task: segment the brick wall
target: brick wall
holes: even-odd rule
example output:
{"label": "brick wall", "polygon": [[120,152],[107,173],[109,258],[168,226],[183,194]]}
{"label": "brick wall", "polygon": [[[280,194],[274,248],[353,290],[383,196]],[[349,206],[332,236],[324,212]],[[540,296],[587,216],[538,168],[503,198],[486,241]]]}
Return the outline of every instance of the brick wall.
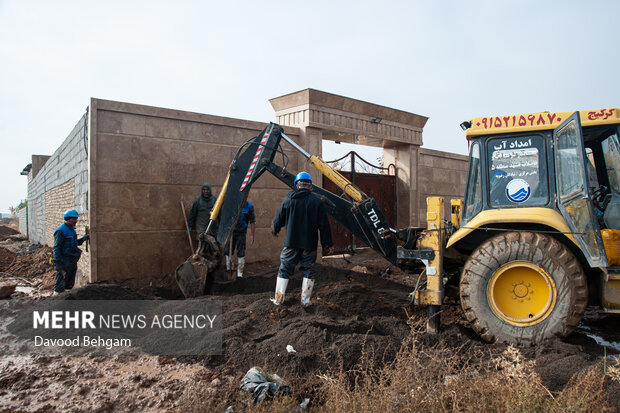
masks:
{"label": "brick wall", "polygon": [[[46,244],[53,247],[54,241],[53,235],[55,231],[64,221],[63,215],[66,210],[75,208],[75,178],[46,192],[45,195],[45,212]],[[82,247],[83,253],[78,264],[79,276],[76,280],[76,284],[80,285],[86,282],[85,278],[90,274],[90,258],[88,253]],[[81,214],[75,229],[80,238],[85,232],[85,228],[88,224],[87,214]]]}
{"label": "brick wall", "polygon": [[45,241],[46,244],[52,246],[54,243],[53,235],[57,227],[64,222],[63,215],[66,210],[73,208],[74,202],[74,179],[71,180],[61,185],[50,190],[45,193],[45,204],[46,208],[45,221],[46,234]]}
{"label": "brick wall", "polygon": [[[85,225],[88,225],[88,158],[87,151],[88,139],[86,122],[89,114],[84,114],[58,149],[48,158],[38,155],[33,156],[33,166],[36,161],[45,162],[40,169],[33,168],[28,177],[28,189],[27,228],[28,236],[31,241],[53,246],[53,232],[63,221],[62,215],[68,209],[76,209],[81,217],[77,227],[78,236],[83,234]],[[83,254],[78,267],[78,284],[84,276],[89,277],[90,271],[88,254]]]}

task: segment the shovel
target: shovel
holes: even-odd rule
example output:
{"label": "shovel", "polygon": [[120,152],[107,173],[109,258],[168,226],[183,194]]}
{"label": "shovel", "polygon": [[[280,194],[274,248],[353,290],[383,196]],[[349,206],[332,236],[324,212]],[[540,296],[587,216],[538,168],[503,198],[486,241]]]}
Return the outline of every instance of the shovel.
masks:
{"label": "shovel", "polygon": [[218,242],[214,236],[209,233],[211,228],[217,217],[221,208],[228,183],[228,177],[227,177],[220,194],[211,212],[209,224],[207,228],[199,237],[199,241],[197,249],[185,262],[178,266],[175,272],[175,278],[180,289],[186,298],[196,297],[203,295],[209,291],[213,280],[213,273],[219,266],[223,252],[222,246]]}

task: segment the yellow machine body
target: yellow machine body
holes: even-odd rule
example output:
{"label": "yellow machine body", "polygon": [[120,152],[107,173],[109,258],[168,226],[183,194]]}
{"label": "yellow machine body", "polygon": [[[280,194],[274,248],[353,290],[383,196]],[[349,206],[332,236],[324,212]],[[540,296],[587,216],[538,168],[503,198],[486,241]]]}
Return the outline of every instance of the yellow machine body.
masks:
{"label": "yellow machine body", "polygon": [[620,230],[612,229],[602,229],[601,233],[609,265],[612,266],[616,266],[620,265]]}
{"label": "yellow machine body", "polygon": [[441,305],[444,297],[443,276],[443,261],[445,246],[445,237],[443,213],[444,209],[444,200],[440,197],[427,197],[427,230],[423,233],[418,241],[418,247],[432,249],[434,253],[434,258],[430,260],[423,260],[426,267],[427,288],[423,290],[417,291],[417,295],[414,299],[416,303],[423,305]]}
{"label": "yellow machine body", "polygon": [[[477,136],[502,134],[515,132],[534,131],[554,129],[571,116],[575,112],[539,112],[519,115],[493,116],[475,118],[469,121],[470,125],[466,132],[466,137],[470,139]],[[607,109],[587,110],[579,111],[580,118],[582,127],[601,125],[610,125],[620,123],[620,108],[605,108]]]}
{"label": "yellow machine body", "polygon": [[517,223],[542,224],[562,233],[576,245],[578,245],[576,240],[572,234],[570,229],[563,216],[556,211],[548,208],[530,207],[528,208],[511,208],[487,210],[482,211],[466,224],[458,229],[449,239],[447,245],[448,248],[455,244],[476,230],[493,224],[510,223],[512,224]]}

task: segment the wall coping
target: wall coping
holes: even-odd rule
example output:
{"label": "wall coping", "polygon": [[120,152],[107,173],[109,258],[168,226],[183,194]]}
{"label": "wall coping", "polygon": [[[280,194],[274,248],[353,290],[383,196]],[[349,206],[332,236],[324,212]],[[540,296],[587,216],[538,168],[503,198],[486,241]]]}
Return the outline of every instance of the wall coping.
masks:
{"label": "wall coping", "polygon": [[[270,121],[264,122],[240,119],[199,113],[152,106],[115,101],[95,98],[91,98],[91,105],[100,110],[139,115],[149,116],[202,123],[206,123],[240,128],[245,129],[255,129],[262,130]],[[281,125],[287,134],[299,135],[299,128],[286,126]]]}
{"label": "wall coping", "polygon": [[469,155],[456,154],[454,153],[441,151],[422,147],[419,149],[421,154],[425,155],[440,156],[444,158],[449,158],[457,160],[466,161],[466,163],[469,159]]}
{"label": "wall coping", "polygon": [[386,120],[412,126],[418,128],[423,128],[427,121],[428,117],[363,101],[309,88],[277,97],[269,100],[277,115],[288,111],[288,109],[305,105],[312,105],[334,109],[349,113],[368,116],[372,118],[379,117]]}

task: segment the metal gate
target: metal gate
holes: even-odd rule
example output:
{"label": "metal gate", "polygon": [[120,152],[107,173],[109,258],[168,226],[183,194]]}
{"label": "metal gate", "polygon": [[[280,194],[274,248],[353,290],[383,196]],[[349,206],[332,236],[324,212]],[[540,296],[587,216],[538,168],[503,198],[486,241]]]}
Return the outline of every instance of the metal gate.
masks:
{"label": "metal gate", "polygon": [[[386,167],[369,163],[356,152],[352,151],[341,158],[327,162],[367,195],[375,200],[377,204],[386,217],[391,227],[395,227],[397,207],[396,186],[396,167],[392,163]],[[351,252],[360,247],[366,247],[365,243],[358,238],[353,236],[348,230],[329,217],[334,247],[334,254],[339,254],[347,252]],[[341,194],[342,190],[323,175],[323,188],[335,194]]]}

